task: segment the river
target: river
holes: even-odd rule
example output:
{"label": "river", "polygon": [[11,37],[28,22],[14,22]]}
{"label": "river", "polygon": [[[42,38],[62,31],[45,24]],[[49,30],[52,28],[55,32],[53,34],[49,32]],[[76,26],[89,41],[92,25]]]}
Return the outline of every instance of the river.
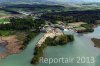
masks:
{"label": "river", "polygon": [[[66,58],[70,57],[74,58],[79,57],[89,57],[89,58],[93,57],[95,58],[95,62],[93,63],[76,63],[77,60],[76,60],[72,63],[54,63],[50,64],[46,63],[41,63],[35,66],[100,66],[100,49],[93,46],[95,45],[93,43],[90,39],[94,37],[96,38],[100,38],[100,26],[93,29],[96,30],[92,33],[84,34],[79,35],[81,34],[74,34],[75,38],[75,41],[63,46],[49,47],[46,48],[44,52],[44,57],[49,58],[59,58],[63,57]],[[16,54],[8,56],[7,58],[3,59],[0,60],[0,66],[34,66],[30,64],[30,60],[32,59],[35,45],[36,45],[39,40],[43,35],[43,33],[42,33],[40,34],[36,37],[36,38],[31,41],[30,42],[26,49],[22,52],[20,54]],[[65,33],[67,33],[66,31]]]}

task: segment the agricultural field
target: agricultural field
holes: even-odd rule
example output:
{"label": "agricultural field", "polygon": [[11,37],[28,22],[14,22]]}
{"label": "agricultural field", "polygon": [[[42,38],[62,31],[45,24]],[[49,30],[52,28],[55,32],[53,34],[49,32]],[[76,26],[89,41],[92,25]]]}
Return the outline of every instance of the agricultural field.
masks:
{"label": "agricultural field", "polygon": [[4,30],[0,30],[0,36],[7,36],[15,34],[14,33],[14,31]]}
{"label": "agricultural field", "polygon": [[9,19],[8,16],[10,16],[10,13],[6,12],[2,10],[0,10],[0,24],[4,23],[2,24],[9,23]]}
{"label": "agricultural field", "polygon": [[0,17],[5,16],[9,16],[11,14],[2,10],[0,10]]}
{"label": "agricultural field", "polygon": [[9,21],[9,18],[0,18],[0,24],[4,24],[9,23],[10,19]]}

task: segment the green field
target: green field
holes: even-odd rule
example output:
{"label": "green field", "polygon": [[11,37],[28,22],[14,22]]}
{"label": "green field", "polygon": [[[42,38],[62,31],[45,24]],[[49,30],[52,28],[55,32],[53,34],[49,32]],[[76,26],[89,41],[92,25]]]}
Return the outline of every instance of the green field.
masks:
{"label": "green field", "polygon": [[3,18],[1,17],[9,16],[11,14],[2,10],[0,10],[0,24],[4,23],[8,23],[9,21],[9,19],[7,18]]}
{"label": "green field", "polygon": [[8,36],[13,34],[14,32],[13,31],[5,30],[0,30],[0,36]]}
{"label": "green field", "polygon": [[0,24],[8,23],[9,21],[9,19],[7,18],[1,18],[0,20]]}

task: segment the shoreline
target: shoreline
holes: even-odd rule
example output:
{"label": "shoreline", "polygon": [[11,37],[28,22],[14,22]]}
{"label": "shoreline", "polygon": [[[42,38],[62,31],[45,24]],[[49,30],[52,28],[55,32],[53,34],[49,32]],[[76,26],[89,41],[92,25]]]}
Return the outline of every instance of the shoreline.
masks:
{"label": "shoreline", "polygon": [[[40,59],[38,59],[43,56],[43,52],[45,48],[46,48],[47,46],[57,46],[57,45],[61,45],[61,46],[69,42],[71,42],[74,41],[74,37],[70,35],[66,35],[62,31],[58,31],[58,29],[55,30],[53,31],[49,31],[47,33],[44,34],[44,36],[40,39],[36,45],[34,50],[34,53],[33,54],[35,55],[33,57],[30,63],[34,65],[38,64]],[[55,44],[56,42],[57,44]],[[53,42],[53,41],[55,41]],[[72,37],[73,37],[73,38]],[[73,40],[72,39],[73,39]],[[60,41],[61,41],[61,42]],[[60,42],[60,43],[59,42]]]}
{"label": "shoreline", "polygon": [[[17,54],[21,53],[27,46],[29,43],[28,42],[37,35],[39,34],[37,33],[29,32],[31,33],[26,34],[28,33],[17,33],[14,35],[5,36],[5,37],[0,36],[1,40],[0,38],[0,44],[5,47],[3,48],[6,48],[6,51],[4,51],[1,53],[0,54],[0,59],[1,59],[5,58],[10,55]],[[19,39],[19,37],[20,37],[20,38]],[[3,42],[3,43],[2,44],[2,42]],[[6,43],[5,44],[5,42],[6,42]]]}
{"label": "shoreline", "polygon": [[94,47],[100,48],[100,39],[94,38],[90,39],[93,41],[94,45]]}
{"label": "shoreline", "polygon": [[[4,52],[0,53],[0,59],[6,58],[8,56],[13,54],[17,54],[21,52],[22,50],[19,49],[22,47],[23,42],[17,39],[16,36],[17,35],[10,35],[12,36],[2,37],[2,39],[0,39],[0,44],[3,45],[4,45],[4,47],[6,50]],[[0,38],[1,38],[1,37],[0,36]],[[3,43],[2,44],[2,42],[3,42]]]}
{"label": "shoreline", "polygon": [[37,46],[40,47],[42,47],[40,46],[44,43],[42,42],[45,42],[46,38],[49,37],[53,38],[53,37],[61,35],[64,35],[63,32],[56,32],[58,33],[54,32],[50,32],[52,33],[45,33],[43,37],[38,41]]}

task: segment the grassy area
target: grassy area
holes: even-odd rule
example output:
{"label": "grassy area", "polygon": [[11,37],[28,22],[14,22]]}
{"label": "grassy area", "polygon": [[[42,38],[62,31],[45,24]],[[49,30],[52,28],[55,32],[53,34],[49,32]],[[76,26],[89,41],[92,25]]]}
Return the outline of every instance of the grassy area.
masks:
{"label": "grassy area", "polygon": [[5,22],[9,22],[9,19],[7,18],[1,18],[4,17],[9,16],[11,14],[2,10],[0,10],[0,24]]}
{"label": "grassy area", "polygon": [[9,22],[10,20],[7,18],[4,18],[0,19],[0,24]]}
{"label": "grassy area", "polygon": [[84,25],[88,23],[82,22],[75,22],[73,23],[68,23],[69,26],[77,27],[81,27],[81,25]]}
{"label": "grassy area", "polygon": [[78,30],[85,30],[87,28],[81,27],[76,27],[73,29]]}
{"label": "grassy area", "polygon": [[4,30],[0,30],[0,36],[7,36],[15,34],[14,33],[14,31],[5,30],[4,32]]}
{"label": "grassy area", "polygon": [[87,29],[92,29],[93,27],[93,25],[91,24],[82,24],[81,26]]}

